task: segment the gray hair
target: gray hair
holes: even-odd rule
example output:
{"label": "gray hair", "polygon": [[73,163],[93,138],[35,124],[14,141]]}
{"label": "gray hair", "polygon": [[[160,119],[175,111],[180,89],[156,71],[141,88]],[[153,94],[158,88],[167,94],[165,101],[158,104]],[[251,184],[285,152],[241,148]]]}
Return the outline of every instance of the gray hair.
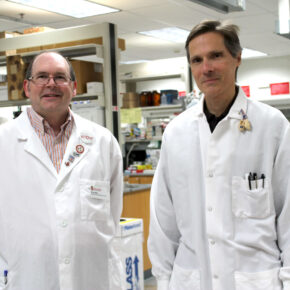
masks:
{"label": "gray hair", "polygon": [[222,23],[219,21],[215,21],[205,20],[200,23],[193,28],[187,38],[185,46],[186,49],[188,62],[190,62],[189,48],[189,44],[191,40],[202,34],[210,32],[214,32],[218,33],[223,36],[224,40],[225,47],[227,48],[232,57],[236,58],[238,55],[242,50],[238,36],[239,28],[237,25],[232,24]]}

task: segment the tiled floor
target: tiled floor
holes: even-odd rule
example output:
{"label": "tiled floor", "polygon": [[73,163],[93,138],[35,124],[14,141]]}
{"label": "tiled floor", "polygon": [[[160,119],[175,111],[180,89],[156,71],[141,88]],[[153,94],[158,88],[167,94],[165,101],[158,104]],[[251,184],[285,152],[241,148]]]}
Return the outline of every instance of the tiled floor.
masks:
{"label": "tiled floor", "polygon": [[144,284],[144,290],[157,290],[157,286],[156,281],[154,277],[149,277],[151,278],[145,279]]}

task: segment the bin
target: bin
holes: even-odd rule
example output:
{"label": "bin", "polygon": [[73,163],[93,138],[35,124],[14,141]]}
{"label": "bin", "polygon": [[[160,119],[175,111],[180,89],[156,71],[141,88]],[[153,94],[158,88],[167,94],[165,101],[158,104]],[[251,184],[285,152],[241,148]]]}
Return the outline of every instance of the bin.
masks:
{"label": "bin", "polygon": [[143,251],[142,247],[143,241],[143,219],[127,218],[121,218],[120,222],[120,226],[116,235],[112,241],[111,248],[112,257],[110,260],[110,282],[111,280],[110,290],[144,290],[144,281],[143,258]]}

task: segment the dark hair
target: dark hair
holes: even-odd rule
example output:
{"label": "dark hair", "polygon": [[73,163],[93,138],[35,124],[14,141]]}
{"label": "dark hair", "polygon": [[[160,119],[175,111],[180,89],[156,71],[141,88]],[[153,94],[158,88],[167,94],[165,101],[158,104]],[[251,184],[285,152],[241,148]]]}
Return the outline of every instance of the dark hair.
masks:
{"label": "dark hair", "polygon": [[223,36],[225,46],[233,57],[236,58],[238,55],[242,50],[238,36],[239,28],[237,25],[231,24],[222,23],[219,21],[215,21],[205,20],[200,23],[193,28],[187,38],[185,46],[186,49],[188,62],[190,62],[189,48],[189,44],[191,40],[202,34],[210,32],[214,32],[218,33]]}
{"label": "dark hair", "polygon": [[46,53],[54,53],[59,55],[62,56],[67,63],[69,68],[70,79],[73,81],[77,80],[76,79],[75,73],[73,68],[69,60],[60,53],[56,51],[44,51],[34,56],[31,62],[30,62],[28,67],[26,71],[25,79],[29,80],[28,79],[32,76],[32,69],[35,61],[38,57],[39,56]]}

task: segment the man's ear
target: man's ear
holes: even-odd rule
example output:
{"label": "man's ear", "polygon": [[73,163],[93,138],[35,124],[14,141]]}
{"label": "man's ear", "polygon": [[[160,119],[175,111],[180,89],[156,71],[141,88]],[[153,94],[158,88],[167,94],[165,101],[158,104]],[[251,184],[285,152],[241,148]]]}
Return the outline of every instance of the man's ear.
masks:
{"label": "man's ear", "polygon": [[73,96],[76,96],[77,92],[77,83],[75,80],[73,83]]}
{"label": "man's ear", "polygon": [[26,97],[29,98],[30,97],[30,93],[29,82],[26,78],[23,83],[23,87]]}

